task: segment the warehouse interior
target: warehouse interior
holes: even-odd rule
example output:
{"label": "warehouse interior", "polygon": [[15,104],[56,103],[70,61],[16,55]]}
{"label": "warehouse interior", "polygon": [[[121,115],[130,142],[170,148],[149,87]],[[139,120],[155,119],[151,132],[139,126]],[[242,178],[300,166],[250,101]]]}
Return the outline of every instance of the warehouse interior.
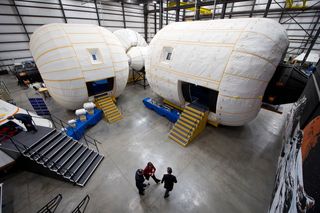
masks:
{"label": "warehouse interior", "polygon": [[[247,212],[320,212],[319,164],[320,104],[320,0],[159,0],[2,0],[0,4],[0,146],[1,212]],[[170,166],[177,180],[169,197],[164,198],[165,186],[152,180],[144,180],[144,193],[140,193],[136,177],[139,169],[144,169],[149,161],[156,167],[155,176],[161,180]],[[14,116],[19,114],[30,116],[37,131],[30,131],[23,121]]]}

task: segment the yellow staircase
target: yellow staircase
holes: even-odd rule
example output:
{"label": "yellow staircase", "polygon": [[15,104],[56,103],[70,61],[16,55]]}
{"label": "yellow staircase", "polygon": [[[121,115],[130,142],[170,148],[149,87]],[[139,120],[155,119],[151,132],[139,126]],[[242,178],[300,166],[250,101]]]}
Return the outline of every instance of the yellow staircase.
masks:
{"label": "yellow staircase", "polygon": [[169,138],[170,138],[176,142],[183,146],[187,146],[191,141],[203,131],[206,125],[208,117],[209,111],[195,105],[191,104],[188,104],[184,109],[180,116],[180,117],[171,130],[169,134]]}
{"label": "yellow staircase", "polygon": [[101,109],[103,112],[107,121],[111,123],[121,120],[123,118],[112,97],[111,97],[107,95],[103,95],[95,97],[95,103],[99,109]]}

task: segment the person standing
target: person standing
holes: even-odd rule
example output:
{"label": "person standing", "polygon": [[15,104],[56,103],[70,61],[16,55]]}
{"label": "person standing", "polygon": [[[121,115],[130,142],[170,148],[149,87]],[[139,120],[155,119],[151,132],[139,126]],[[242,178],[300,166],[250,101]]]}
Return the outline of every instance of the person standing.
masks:
{"label": "person standing", "polygon": [[146,186],[146,184],[144,184],[144,179],[145,181],[143,174],[143,169],[138,169],[136,172],[135,176],[136,186],[138,188],[139,192],[140,195],[144,195],[144,190],[146,189],[144,189]]}
{"label": "person standing", "polygon": [[150,162],[148,162],[148,163],[144,170],[144,175],[146,179],[147,180],[149,181],[150,176],[152,177],[154,181],[158,184],[160,181],[160,180],[156,178],[155,173],[156,169],[152,163]]}
{"label": "person standing", "polygon": [[26,128],[28,132],[32,131],[37,132],[37,130],[35,126],[33,125],[33,121],[31,116],[28,114],[16,113],[16,114],[7,118],[8,120],[12,120],[14,119],[18,120],[22,122]]}
{"label": "person standing", "polygon": [[177,183],[177,180],[175,176],[173,175],[172,174],[172,168],[168,167],[167,170],[167,174],[164,174],[163,179],[162,177],[161,183],[165,182],[164,183],[164,188],[166,189],[164,197],[165,198],[169,197],[169,192],[172,191],[174,184],[175,183]]}

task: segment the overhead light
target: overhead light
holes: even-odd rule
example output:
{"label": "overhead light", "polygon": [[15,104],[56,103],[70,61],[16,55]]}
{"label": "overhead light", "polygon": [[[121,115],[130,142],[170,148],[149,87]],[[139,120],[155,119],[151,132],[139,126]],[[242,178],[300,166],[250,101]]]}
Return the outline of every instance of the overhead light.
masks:
{"label": "overhead light", "polygon": [[141,3],[140,2],[139,6],[143,6],[145,4]]}
{"label": "overhead light", "polygon": [[154,4],[158,3],[156,2],[158,1],[153,1]]}

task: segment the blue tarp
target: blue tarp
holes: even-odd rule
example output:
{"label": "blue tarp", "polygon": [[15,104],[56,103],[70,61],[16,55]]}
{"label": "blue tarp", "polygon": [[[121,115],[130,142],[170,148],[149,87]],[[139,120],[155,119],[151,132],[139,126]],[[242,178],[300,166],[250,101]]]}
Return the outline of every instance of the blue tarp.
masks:
{"label": "blue tarp", "polygon": [[94,109],[94,114],[92,115],[88,113],[86,113],[86,121],[82,121],[79,119],[76,120],[76,127],[73,127],[69,126],[66,131],[67,135],[71,137],[76,140],[80,140],[84,134],[86,129],[91,126],[93,126],[99,122],[102,118],[103,114],[102,110],[98,109]]}
{"label": "blue tarp", "polygon": [[148,97],[148,98],[143,99],[143,102],[146,107],[153,110],[160,115],[164,116],[165,117],[170,121],[174,123],[179,119],[180,113],[179,111],[168,107],[164,105],[158,103],[152,99]]}

